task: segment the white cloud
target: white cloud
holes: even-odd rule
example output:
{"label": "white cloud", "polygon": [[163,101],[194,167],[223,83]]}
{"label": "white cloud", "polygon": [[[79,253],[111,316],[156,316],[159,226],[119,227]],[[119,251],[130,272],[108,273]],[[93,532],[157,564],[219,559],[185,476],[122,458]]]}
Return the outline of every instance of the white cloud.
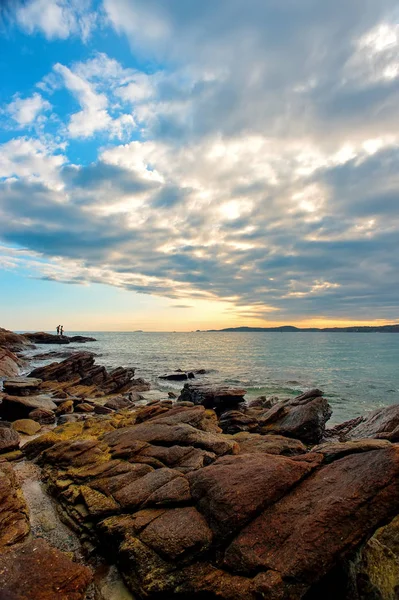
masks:
{"label": "white cloud", "polygon": [[40,94],[34,93],[31,97],[24,99],[17,96],[5,109],[8,114],[22,127],[29,125],[36,121],[36,120],[42,112],[51,109],[51,104],[46,100],[44,100]]}
{"label": "white cloud", "polygon": [[96,17],[94,13],[90,11],[91,0],[30,0],[18,8],[16,13],[16,17],[18,24],[29,33],[42,32],[49,40],[58,38],[65,39],[72,35],[78,34],[86,41],[95,25]]}
{"label": "white cloud", "polygon": [[40,181],[51,187],[60,187],[59,168],[65,163],[66,159],[64,155],[54,153],[57,148],[51,145],[37,139],[22,138],[14,139],[0,145],[0,178],[10,179],[23,177],[31,181]]}

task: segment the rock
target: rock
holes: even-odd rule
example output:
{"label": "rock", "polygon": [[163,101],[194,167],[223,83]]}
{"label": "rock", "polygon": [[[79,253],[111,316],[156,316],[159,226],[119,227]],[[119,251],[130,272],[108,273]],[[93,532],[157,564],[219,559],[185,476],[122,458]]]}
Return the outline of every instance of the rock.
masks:
{"label": "rock", "polygon": [[9,427],[0,427],[0,453],[10,452],[19,448],[19,436],[17,432],[13,429]]}
{"label": "rock", "polygon": [[24,337],[35,344],[68,344],[71,342],[67,336],[60,336],[43,332],[36,332],[34,333],[24,333]]}
{"label": "rock", "polygon": [[351,429],[346,435],[346,439],[354,440],[362,438],[374,438],[378,435],[382,435],[388,433],[392,433],[399,425],[399,405],[386,406],[375,410],[365,419],[359,424]]}
{"label": "rock", "polygon": [[178,395],[171,391],[168,392],[168,397],[172,399],[177,399]]}
{"label": "rock", "polygon": [[29,413],[28,418],[34,420],[42,425],[46,425],[55,423],[56,419],[55,413],[51,410],[39,409],[35,409]]}
{"label": "rock", "polygon": [[75,408],[76,412],[81,413],[91,413],[95,410],[93,405],[88,403],[79,403],[81,404],[77,404]]}
{"label": "rock", "polygon": [[85,343],[98,341],[95,338],[91,337],[76,335],[78,336],[73,336],[68,338],[71,343]]}
{"label": "rock", "polygon": [[83,600],[87,588],[92,579],[92,573],[90,569],[72,561],[62,552],[52,547],[42,539],[37,539],[26,543],[0,556],[0,588],[4,597],[11,600],[24,600],[29,598],[35,600]]}
{"label": "rock", "polygon": [[9,350],[5,348],[0,347],[0,377],[12,377],[18,375],[21,366],[21,362],[16,355]]}
{"label": "rock", "polygon": [[12,352],[17,352],[25,349],[28,347],[33,345],[27,337],[7,330],[0,327],[0,349],[6,349]]}
{"label": "rock", "polygon": [[284,455],[289,456],[300,454],[304,454],[306,452],[306,448],[304,444],[298,440],[278,435],[263,435],[252,433],[247,433],[243,432],[234,435],[233,438],[239,444],[241,453],[246,453],[257,454],[259,453]]}
{"label": "rock", "polygon": [[293,400],[289,400],[280,402],[275,405],[258,419],[260,425],[259,432],[264,434],[273,433],[298,439],[305,443],[312,444],[318,443],[322,439],[325,429],[325,424],[330,417],[332,412],[327,400],[321,397],[312,398],[308,399],[301,396]]}
{"label": "rock", "polygon": [[[0,580],[1,582],[2,564],[2,554],[6,549],[15,544],[24,540],[30,531],[28,509],[18,483],[12,467],[6,463],[0,463]],[[0,597],[3,590],[0,583]]]}
{"label": "rock", "polygon": [[141,540],[156,552],[172,560],[180,560],[188,555],[197,556],[205,552],[209,547],[212,541],[212,533],[204,517],[194,507],[186,507],[182,508],[175,508],[161,514],[155,519],[151,521],[140,536]]}
{"label": "rock", "polygon": [[13,422],[12,426],[15,431],[31,436],[39,432],[41,428],[41,425],[35,421],[30,419],[22,419]]}
{"label": "rock", "polygon": [[339,442],[329,442],[316,446],[311,451],[323,454],[325,462],[331,462],[348,454],[352,454],[385,448],[391,446],[390,442],[386,440],[363,439],[361,440],[350,441],[341,443]]}
{"label": "rock", "polygon": [[[186,380],[189,378],[189,374],[185,372],[180,371],[169,373],[159,376],[159,379],[170,380],[179,381]],[[192,376],[194,377],[193,373]]]}
{"label": "rock", "polygon": [[268,398],[265,396],[260,396],[256,398],[255,399],[248,402],[248,406],[249,408],[253,408],[257,407],[266,409],[273,408],[271,407],[279,401],[279,400],[277,396],[275,396]]}
{"label": "rock", "polygon": [[94,408],[94,412],[97,414],[101,415],[105,415],[114,413],[114,410],[111,408],[97,404],[95,404]]}
{"label": "rock", "polygon": [[191,494],[198,504],[198,508],[206,517],[216,535],[227,538],[244,526],[262,510],[276,502],[316,466],[306,462],[294,461],[285,457],[263,454],[243,455],[219,458],[216,462],[207,468],[192,472],[187,475],[190,485]]}
{"label": "rock", "polygon": [[221,414],[219,422],[220,426],[224,433],[229,434],[234,434],[240,432],[248,432],[257,430],[259,425],[257,418],[243,413],[237,410],[233,410],[231,411],[227,411]]}
{"label": "rock", "polygon": [[70,414],[74,412],[74,404],[73,400],[66,400],[59,404],[56,410],[56,414],[58,415],[65,414]]}
{"label": "rock", "polygon": [[108,400],[104,405],[105,407],[114,410],[119,410],[131,407],[132,403],[128,398],[118,397]]}
{"label": "rock", "polygon": [[214,408],[219,410],[231,408],[244,401],[244,396],[247,391],[243,389],[225,385],[217,385],[201,383],[186,383],[179,398],[179,401],[190,401],[197,405],[202,405],[208,408]]}
{"label": "rock", "polygon": [[263,571],[273,582],[270,591],[271,597],[297,599],[301,598],[311,585],[332,569],[339,559],[355,548],[373,532],[379,524],[394,516],[399,507],[399,448],[391,447],[347,456],[319,469],[281,500],[266,510],[243,530],[227,549],[224,562],[228,568],[240,573],[251,573]]}
{"label": "rock", "polygon": [[58,423],[59,425],[63,425],[68,423],[72,423],[80,421],[84,418],[84,414],[77,415],[79,414],[63,414],[65,415],[61,415],[58,419]]}
{"label": "rock", "polygon": [[43,380],[29,377],[15,377],[13,378],[7,378],[3,383],[3,389],[7,395],[21,396],[26,396],[37,393],[39,387]]}
{"label": "rock", "polygon": [[56,409],[57,407],[50,397],[45,395],[40,395],[36,396],[27,396],[21,397],[9,396],[5,396],[0,407],[0,416],[11,421],[19,419],[28,418],[30,412],[35,409],[42,409],[52,411]]}
{"label": "rock", "polygon": [[[44,381],[54,381],[65,382],[73,379],[76,374],[79,378],[79,381],[85,378],[90,378],[94,365],[95,359],[91,353],[85,352],[79,352],[70,356],[61,362],[57,362],[41,367],[36,368],[30,373],[30,377],[36,377],[41,379]],[[100,367],[101,371],[100,375],[98,379],[102,382],[105,371],[105,367]]]}
{"label": "rock", "polygon": [[320,390],[316,388],[308,391],[296,397],[295,400],[297,402],[301,402],[307,400],[316,398],[321,397],[323,397],[323,391]]}

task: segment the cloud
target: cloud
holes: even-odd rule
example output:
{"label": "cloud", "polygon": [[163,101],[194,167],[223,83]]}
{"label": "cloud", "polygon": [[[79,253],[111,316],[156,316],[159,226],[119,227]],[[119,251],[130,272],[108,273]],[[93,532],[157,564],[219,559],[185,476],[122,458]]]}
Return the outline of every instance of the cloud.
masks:
{"label": "cloud", "polygon": [[95,13],[90,11],[91,4],[91,0],[28,0],[17,8],[15,15],[18,24],[29,33],[42,32],[48,40],[59,39],[65,39],[72,35],[80,35],[86,41],[95,25],[96,19]]}
{"label": "cloud", "polygon": [[38,93],[35,93],[30,97],[23,99],[18,96],[5,108],[5,112],[21,127],[28,126],[35,122],[41,114],[43,112],[51,109],[51,104],[46,100]]}

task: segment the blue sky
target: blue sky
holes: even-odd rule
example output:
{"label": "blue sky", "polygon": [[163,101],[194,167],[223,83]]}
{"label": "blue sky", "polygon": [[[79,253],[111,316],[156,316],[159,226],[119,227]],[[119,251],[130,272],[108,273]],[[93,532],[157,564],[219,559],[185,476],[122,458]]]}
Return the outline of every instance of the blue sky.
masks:
{"label": "blue sky", "polygon": [[399,145],[399,10],[392,0],[279,1],[275,0],[27,0],[0,4],[0,325],[16,329],[52,329],[61,319],[68,330],[180,330],[233,325],[383,322],[398,321]]}

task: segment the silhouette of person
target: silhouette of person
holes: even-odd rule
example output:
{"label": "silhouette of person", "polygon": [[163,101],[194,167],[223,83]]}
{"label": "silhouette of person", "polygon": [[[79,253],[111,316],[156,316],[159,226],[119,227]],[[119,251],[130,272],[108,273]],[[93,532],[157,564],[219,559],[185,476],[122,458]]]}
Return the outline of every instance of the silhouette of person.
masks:
{"label": "silhouette of person", "polygon": [[57,333],[57,337],[60,333],[60,325],[58,325],[56,329]]}
{"label": "silhouette of person", "polygon": [[64,332],[63,325],[61,325],[60,328],[60,335],[63,336]]}

